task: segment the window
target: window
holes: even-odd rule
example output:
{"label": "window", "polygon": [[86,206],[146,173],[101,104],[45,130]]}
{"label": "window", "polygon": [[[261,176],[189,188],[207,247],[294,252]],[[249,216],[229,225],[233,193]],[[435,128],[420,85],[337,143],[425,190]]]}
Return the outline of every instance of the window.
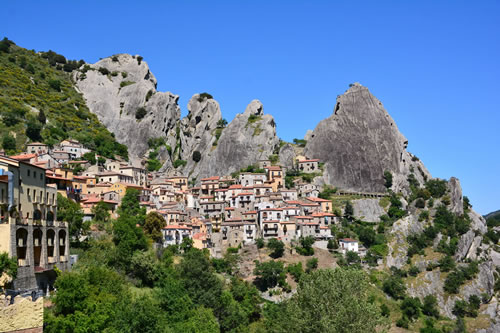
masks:
{"label": "window", "polygon": [[28,178],[30,175],[30,170],[28,168],[27,173]]}
{"label": "window", "polygon": [[43,174],[42,172],[40,175],[40,180],[43,180],[44,179]]}
{"label": "window", "polygon": [[30,196],[30,188],[28,188],[27,191],[27,196]]}
{"label": "window", "polygon": [[33,172],[33,177],[36,178],[36,171]]}

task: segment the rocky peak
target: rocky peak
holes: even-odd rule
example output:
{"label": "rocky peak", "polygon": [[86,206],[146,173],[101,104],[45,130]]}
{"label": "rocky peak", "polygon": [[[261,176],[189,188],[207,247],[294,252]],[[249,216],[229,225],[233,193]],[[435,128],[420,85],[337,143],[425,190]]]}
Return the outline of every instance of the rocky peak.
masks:
{"label": "rocky peak", "polygon": [[383,177],[384,170],[388,170],[394,173],[399,173],[405,150],[408,143],[406,139],[399,131],[394,121],[387,112],[380,101],[372,95],[368,89],[357,83],[352,85],[343,95],[338,96],[333,115],[321,121],[309,136],[305,151],[306,155],[312,158],[318,158],[326,163],[324,176],[326,182],[344,189],[358,191],[385,192]]}
{"label": "rocky peak", "polygon": [[101,60],[94,64],[86,64],[73,73],[76,87],[83,95],[91,112],[95,113],[99,119],[109,130],[115,134],[117,141],[128,146],[131,160],[137,162],[145,155],[149,148],[147,143],[150,138],[166,137],[167,145],[176,146],[175,127],[180,117],[180,109],[177,103],[179,97],[169,92],[156,92],[156,79],[150,70],[146,62],[139,56],[134,56],[127,54],[120,54]]}
{"label": "rocky peak", "polygon": [[264,114],[263,111],[263,107],[262,103],[258,100],[252,100],[248,106],[246,108],[243,114],[244,115],[249,115],[260,116]]}

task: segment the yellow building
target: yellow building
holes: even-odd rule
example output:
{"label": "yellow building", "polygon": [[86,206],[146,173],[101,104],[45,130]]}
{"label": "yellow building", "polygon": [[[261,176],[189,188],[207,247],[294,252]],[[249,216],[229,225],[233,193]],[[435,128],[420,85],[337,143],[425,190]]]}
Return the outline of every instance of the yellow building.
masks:
{"label": "yellow building", "polygon": [[57,210],[57,188],[53,185],[48,185],[44,169],[31,164],[6,157],[0,155],[0,175],[2,181],[0,187],[0,198],[2,205],[3,218],[0,224],[0,252],[7,252],[9,256],[17,258],[18,266],[18,274],[13,287],[19,289],[30,289],[35,288],[46,289],[52,286],[55,275],[53,271],[56,264],[59,269],[65,270],[69,269],[69,242],[68,227],[66,223],[56,222]]}

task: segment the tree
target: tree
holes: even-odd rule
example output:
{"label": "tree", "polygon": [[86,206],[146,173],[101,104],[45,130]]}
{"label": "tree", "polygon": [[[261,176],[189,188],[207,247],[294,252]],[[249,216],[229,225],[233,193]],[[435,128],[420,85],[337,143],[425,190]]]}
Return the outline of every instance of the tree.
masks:
{"label": "tree", "polygon": [[41,141],[42,139],[41,132],[42,128],[42,124],[36,120],[31,120],[27,122],[26,134],[31,141]]}
{"label": "tree", "polygon": [[14,137],[8,133],[5,133],[2,139],[2,146],[7,153],[10,154],[11,154],[16,151],[16,141]]}
{"label": "tree", "polygon": [[276,312],[271,313],[272,318],[266,321],[270,332],[328,332],[349,332],[353,333],[374,332],[377,327],[385,323],[385,319],[381,316],[378,306],[369,300],[369,283],[364,271],[337,268],[333,269],[318,270],[306,275],[301,279],[295,295],[287,301],[283,302]]}
{"label": "tree", "polygon": [[94,216],[94,222],[98,227],[99,230],[104,230],[110,219],[110,216],[108,204],[103,201],[99,201],[97,204],[92,207],[92,212]]}
{"label": "tree", "polygon": [[404,316],[410,320],[413,320],[418,318],[420,314],[422,305],[419,298],[417,297],[405,297],[401,305],[401,309],[403,313]]}
{"label": "tree", "polygon": [[217,127],[220,128],[224,128],[226,127],[228,123],[226,119],[220,119],[217,123]]}
{"label": "tree", "polygon": [[393,177],[391,172],[387,170],[385,171],[384,172],[384,184],[387,189],[390,189],[392,187],[393,181]]}
{"label": "tree", "polygon": [[58,206],[57,213],[57,221],[67,222],[69,226],[69,235],[73,240],[78,241],[80,236],[85,233],[88,229],[88,225],[83,222],[84,214],[79,204],[70,199],[65,197],[58,193],[57,196],[57,202]]}
{"label": "tree", "polygon": [[[4,252],[0,252],[0,287],[3,287],[8,284],[9,280],[12,280],[16,278],[17,274],[17,260],[14,258],[9,258],[9,257],[8,253]],[[3,274],[6,273],[7,277]]]}
{"label": "tree", "polygon": [[157,212],[151,212],[146,215],[145,222],[143,227],[145,234],[149,236],[152,240],[158,243],[162,241],[163,237],[161,230],[166,226],[166,222],[162,215]]}
{"label": "tree", "polygon": [[[148,247],[146,238],[141,228],[136,226],[136,218],[130,215],[124,214],[122,210],[122,213],[119,217],[113,224],[113,241],[116,245],[118,265],[128,270],[134,253],[136,251],[144,251]],[[123,206],[123,199],[122,204]]]}
{"label": "tree", "polygon": [[43,126],[46,122],[46,118],[45,114],[43,110],[40,110],[38,114],[38,120]]}
{"label": "tree", "polygon": [[146,212],[145,208],[140,206],[139,198],[140,194],[139,190],[131,188],[128,188],[125,195],[122,200],[120,207],[118,209],[118,214],[121,216],[126,215],[134,220],[135,224],[143,225],[145,220]]}
{"label": "tree", "polygon": [[403,299],[404,297],[406,292],[406,288],[404,283],[401,277],[396,275],[392,275],[385,280],[383,284],[383,291],[390,296],[395,299]]}
{"label": "tree", "polygon": [[347,201],[344,210],[344,217],[349,220],[352,220],[354,212],[353,207],[350,201]]}
{"label": "tree", "polygon": [[425,184],[426,189],[431,193],[432,197],[436,198],[440,198],[441,197],[446,193],[447,187],[447,183],[445,180],[435,179],[430,179],[432,180],[428,180]]}
{"label": "tree", "polygon": [[312,259],[308,259],[306,263],[306,272],[308,272],[308,273],[316,269],[317,269],[318,265],[318,259],[316,258],[310,258]]}
{"label": "tree", "polygon": [[256,240],[256,244],[259,249],[264,247],[265,246],[265,242],[263,238],[257,238]]}
{"label": "tree", "polygon": [[258,288],[263,291],[274,287],[278,285],[283,286],[286,284],[285,278],[286,278],[283,262],[271,260],[272,261],[262,262],[256,261],[256,265],[254,270],[254,274],[256,277],[255,283]]}
{"label": "tree", "polygon": [[425,315],[437,318],[439,318],[439,311],[437,307],[437,300],[435,296],[433,295],[428,295],[424,297],[424,302],[422,307],[422,311]]}
{"label": "tree", "polygon": [[135,117],[138,121],[139,120],[145,117],[147,113],[147,111],[144,107],[140,107],[136,110]]}
{"label": "tree", "polygon": [[346,255],[346,259],[347,263],[349,266],[353,265],[358,267],[361,261],[361,260],[359,256],[356,252],[352,251],[347,251]]}
{"label": "tree", "polygon": [[315,240],[312,236],[309,236],[305,237],[301,237],[299,240],[300,246],[296,248],[297,252],[302,255],[309,256],[314,255],[314,250],[312,247],[313,243],[314,245]]}
{"label": "tree", "polygon": [[276,258],[275,259],[283,256],[285,246],[283,242],[274,238],[270,238],[267,244],[267,247],[273,251],[270,255],[272,258]]}
{"label": "tree", "polygon": [[337,242],[333,239],[329,239],[327,245],[328,250],[333,250],[338,248],[338,246]]}
{"label": "tree", "polygon": [[443,272],[448,272],[455,269],[456,266],[455,261],[452,256],[448,255],[440,259],[438,263],[439,263],[440,269]]}
{"label": "tree", "polygon": [[61,82],[58,80],[54,79],[50,79],[49,81],[48,79],[48,83],[51,88],[59,92],[61,91]]}
{"label": "tree", "polygon": [[90,164],[95,165],[97,162],[94,152],[88,152],[82,155],[83,159],[89,162]]}
{"label": "tree", "polygon": [[192,155],[193,161],[198,162],[200,161],[202,156],[201,155],[200,151],[197,150],[193,152],[193,157]]}

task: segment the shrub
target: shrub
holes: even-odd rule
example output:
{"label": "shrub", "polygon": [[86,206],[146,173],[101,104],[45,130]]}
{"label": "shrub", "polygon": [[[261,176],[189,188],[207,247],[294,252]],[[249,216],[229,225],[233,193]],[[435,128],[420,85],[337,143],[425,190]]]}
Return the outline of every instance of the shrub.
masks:
{"label": "shrub", "polygon": [[184,166],[188,163],[184,160],[176,159],[178,160],[175,160],[173,164],[174,168],[177,168],[181,166],[183,167]]}
{"label": "shrub", "polygon": [[298,282],[300,279],[300,278],[304,273],[303,267],[301,262],[299,262],[295,264],[289,264],[287,267],[287,272],[293,277],[294,281]]}
{"label": "shrub", "polygon": [[138,56],[137,59],[138,65],[141,65],[143,58],[142,56]]}
{"label": "shrub", "polygon": [[220,119],[217,123],[217,127],[220,128],[224,128],[226,127],[228,123],[226,119]]}
{"label": "shrub", "polygon": [[439,262],[440,270],[443,272],[448,272],[454,269],[455,269],[456,265],[454,259],[449,255],[447,255],[439,260]]}
{"label": "shrub", "polygon": [[106,75],[110,74],[110,72],[107,68],[103,67],[100,67],[98,70],[101,74]]}
{"label": "shrub", "polygon": [[254,271],[256,278],[255,282],[259,289],[264,291],[268,289],[268,288],[272,288],[278,285],[282,286],[286,286],[286,277],[283,262],[279,261],[274,261],[272,260],[267,262],[262,262],[256,261],[256,265]]}
{"label": "shrub", "polygon": [[265,246],[265,242],[263,238],[257,238],[256,240],[256,244],[259,249],[263,248]]}
{"label": "shrub", "polygon": [[121,72],[122,78],[126,78],[128,75],[128,73],[126,72]]}
{"label": "shrub", "polygon": [[432,197],[436,198],[440,198],[441,197],[446,193],[447,187],[447,183],[445,180],[435,179],[430,179],[432,180],[428,180],[425,184],[426,189],[431,193]]}
{"label": "shrub", "polygon": [[5,151],[9,154],[15,152],[16,150],[16,142],[15,138],[8,133],[5,133],[2,139],[2,146]]}
{"label": "shrub", "polygon": [[[135,82],[131,81],[122,81],[120,84],[120,86],[121,88],[125,87],[129,85],[135,84]],[[123,76],[123,73],[122,74]]]}
{"label": "shrub", "polygon": [[316,258],[310,258],[312,259],[308,259],[306,263],[306,271],[309,272],[310,272],[318,267],[318,259]]}
{"label": "shrub", "polygon": [[273,258],[278,258],[282,256],[283,256],[285,246],[283,242],[274,238],[270,238],[267,244],[267,247],[273,251],[270,255]]}
{"label": "shrub", "polygon": [[294,138],[292,142],[300,147],[305,147],[307,143],[307,140],[300,139]]}
{"label": "shrub", "polygon": [[201,102],[205,100],[206,99],[213,99],[213,96],[208,93],[204,92],[202,93],[200,93],[198,98],[198,102]]}
{"label": "shrub", "polygon": [[192,157],[195,162],[199,162],[200,161],[202,156],[201,155],[200,151],[197,150],[193,152],[193,156]]}
{"label": "shrub", "polygon": [[147,113],[146,109],[143,107],[141,107],[137,109],[135,114],[135,118],[138,120],[142,119],[143,118],[144,118]]}
{"label": "shrub", "polygon": [[145,98],[146,102],[148,102],[150,98],[151,98],[153,94],[153,90],[149,90],[147,93]]}
{"label": "shrub", "polygon": [[393,177],[391,172],[387,170],[385,171],[384,172],[384,184],[387,189],[391,188],[393,183]]}
{"label": "shrub", "polygon": [[404,316],[410,320],[413,320],[418,318],[420,314],[422,305],[419,298],[417,297],[405,297],[401,305],[401,309],[403,313]]}
{"label": "shrub", "polygon": [[53,89],[59,92],[61,91],[61,82],[58,80],[54,79],[50,79],[48,82],[49,86]]}
{"label": "shrub", "polygon": [[389,317],[390,315],[390,311],[389,307],[385,304],[380,305],[381,315],[385,317]]}
{"label": "shrub", "polygon": [[412,276],[416,276],[420,273],[420,269],[419,268],[415,266],[411,266],[408,271],[408,274]]}
{"label": "shrub", "polygon": [[300,243],[300,247],[297,247],[296,250],[299,254],[306,256],[309,256],[314,255],[314,250],[312,247],[313,243],[314,245],[315,240],[312,236],[309,236],[305,237],[301,237],[299,241]]}
{"label": "shrub", "polygon": [[418,198],[415,203],[415,207],[420,208],[425,208],[425,202],[422,198]]}
{"label": "shrub", "polygon": [[114,62],[118,62],[119,60],[117,56],[115,55],[116,56],[112,56],[112,61]]}
{"label": "shrub", "polygon": [[402,299],[405,297],[406,289],[405,285],[401,277],[396,275],[392,275],[385,280],[383,284],[383,291],[390,296],[395,299]]}
{"label": "shrub", "polygon": [[255,121],[261,120],[262,117],[254,114],[251,114],[248,118],[247,123],[251,124],[257,122]]}
{"label": "shrub", "polygon": [[439,311],[437,307],[437,300],[435,296],[433,295],[428,295],[424,297],[424,302],[422,306],[422,311],[425,315],[437,318],[439,318]]}

